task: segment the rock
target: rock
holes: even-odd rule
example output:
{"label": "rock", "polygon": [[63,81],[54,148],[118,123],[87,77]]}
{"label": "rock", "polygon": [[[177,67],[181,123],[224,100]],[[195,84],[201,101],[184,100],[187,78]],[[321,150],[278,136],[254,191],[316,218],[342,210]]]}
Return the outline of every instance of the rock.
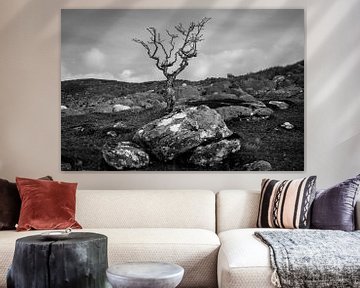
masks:
{"label": "rock", "polygon": [[112,137],[116,137],[117,135],[118,134],[114,131],[109,131],[105,134]]}
{"label": "rock", "polygon": [[182,83],[182,87],[186,87],[188,85],[186,83]]}
{"label": "rock", "polygon": [[244,117],[250,117],[252,114],[252,109],[247,107],[241,106],[223,106],[225,107],[220,107],[215,109],[222,117],[225,120],[223,121],[228,121],[235,118]]}
{"label": "rock", "polygon": [[132,169],[144,167],[149,164],[149,155],[137,145],[133,143],[128,141],[113,143],[106,143],[102,149],[102,153],[103,157],[107,164],[117,169],[117,170]]}
{"label": "rock", "polygon": [[269,108],[260,108],[256,109],[253,113],[253,116],[265,117],[269,117],[270,116],[273,114],[273,110]]}
{"label": "rock", "polygon": [[221,139],[229,136],[233,133],[226,125],[219,114],[214,110],[204,105],[196,107],[189,107],[169,114],[161,118],[148,123],[135,133],[133,141],[139,144],[149,150],[159,159],[163,161],[168,161],[173,159],[177,156],[206,142]]}
{"label": "rock", "polygon": [[253,96],[249,94],[246,94],[239,96],[238,99],[245,102],[257,102],[258,100]]}
{"label": "rock", "polygon": [[129,110],[132,108],[130,107],[125,105],[119,104],[115,104],[113,107],[112,111],[114,112],[118,112],[122,111]]}
{"label": "rock", "polygon": [[121,129],[127,129],[128,127],[124,122],[120,121],[116,122],[112,127],[114,128]]}
{"label": "rock", "polygon": [[187,103],[189,101],[194,101],[201,100],[202,98],[200,94],[200,93],[196,87],[190,85],[182,86],[176,88],[176,105],[179,105]]}
{"label": "rock", "polygon": [[272,170],[272,167],[270,163],[266,161],[262,160],[258,160],[260,161],[255,161],[251,163],[247,164],[244,165],[243,168],[248,171],[268,171]]}
{"label": "rock", "polygon": [[231,140],[224,139],[220,141],[203,146],[198,146],[194,151],[192,155],[189,159],[189,163],[199,166],[212,167],[220,164],[231,154],[239,151],[241,147],[241,143],[239,139],[235,139]]}
{"label": "rock", "polygon": [[112,107],[114,106],[108,103],[101,103],[91,108],[93,110],[91,111],[102,113],[109,113],[113,112],[114,108]]}
{"label": "rock", "polygon": [[287,102],[279,101],[270,101],[269,104],[275,106],[280,109],[283,110],[285,110],[289,108],[289,104],[285,103]]}
{"label": "rock", "polygon": [[274,82],[277,83],[281,82],[285,80],[285,76],[281,75],[276,75],[273,79]]}
{"label": "rock", "polygon": [[[163,95],[156,93],[152,90],[150,90],[146,92],[138,92],[133,94],[129,94],[124,97],[117,97],[111,100],[113,100],[115,104],[116,103],[113,107],[112,105],[113,111],[113,112],[117,112],[130,109],[135,110],[140,110],[152,108],[155,106],[162,106],[160,107],[166,106],[166,104]],[[114,106],[116,106],[120,107],[116,109],[120,111],[114,111]]]}
{"label": "rock", "polygon": [[125,98],[123,100],[122,98],[119,102],[119,104],[126,106],[127,106],[131,107],[135,105],[133,101],[131,99]]}
{"label": "rock", "polygon": [[145,109],[149,109],[153,107],[153,105],[152,104],[148,102],[145,102],[141,104],[141,107]]}
{"label": "rock", "polygon": [[281,128],[282,127],[285,129],[289,130],[294,129],[294,125],[289,122],[283,122],[285,123],[281,124]]}
{"label": "rock", "polygon": [[206,87],[206,94],[212,94],[218,92],[218,93],[227,92],[227,91],[231,85],[231,82],[227,80],[223,81],[217,82],[216,83],[212,83],[210,86]]}
{"label": "rock", "polygon": [[63,105],[61,105],[61,111],[67,110],[69,108],[67,106]]}
{"label": "rock", "polygon": [[239,97],[237,95],[233,94],[225,93],[220,93],[216,92],[213,94],[209,95],[205,95],[206,100],[212,101],[217,100],[223,101],[230,100],[239,100]]}
{"label": "rock", "polygon": [[142,110],[144,109],[140,106],[135,106],[131,107],[132,112],[133,111],[137,111]]}
{"label": "rock", "polygon": [[261,101],[256,101],[252,102],[247,102],[242,104],[242,105],[253,108],[254,109],[262,108],[266,108],[267,106]]}

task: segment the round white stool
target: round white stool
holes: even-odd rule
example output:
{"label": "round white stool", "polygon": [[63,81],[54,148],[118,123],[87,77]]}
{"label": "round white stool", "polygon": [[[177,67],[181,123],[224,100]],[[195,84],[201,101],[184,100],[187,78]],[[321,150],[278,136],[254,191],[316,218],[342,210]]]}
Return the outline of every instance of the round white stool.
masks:
{"label": "round white stool", "polygon": [[175,288],[181,281],[185,270],[180,266],[175,264],[158,262],[135,262],[129,263],[119,264],[109,267],[106,272],[108,280],[114,288]]}

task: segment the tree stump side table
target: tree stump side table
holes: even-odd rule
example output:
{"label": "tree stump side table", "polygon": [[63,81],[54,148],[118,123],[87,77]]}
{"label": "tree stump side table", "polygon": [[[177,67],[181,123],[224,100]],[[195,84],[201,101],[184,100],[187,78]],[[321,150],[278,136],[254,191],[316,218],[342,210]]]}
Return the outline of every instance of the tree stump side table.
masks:
{"label": "tree stump side table", "polygon": [[30,236],[17,239],[15,246],[15,251],[13,261],[7,277],[7,288],[98,288],[105,287],[106,279],[106,270],[108,266],[107,249],[107,237],[101,234],[82,232],[72,232],[66,239],[58,240],[48,240],[40,235]]}

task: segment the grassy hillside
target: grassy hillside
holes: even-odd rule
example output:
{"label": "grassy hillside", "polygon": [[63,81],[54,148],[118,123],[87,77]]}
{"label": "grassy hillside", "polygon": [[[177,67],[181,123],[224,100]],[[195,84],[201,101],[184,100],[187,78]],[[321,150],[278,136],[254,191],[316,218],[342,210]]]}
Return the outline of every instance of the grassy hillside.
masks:
{"label": "grassy hillside", "polygon": [[[263,102],[275,111],[269,119],[264,119],[256,117],[242,117],[226,121],[227,126],[242,139],[242,147],[240,151],[225,161],[222,166],[216,168],[223,170],[243,170],[243,165],[256,160],[265,160],[271,163],[273,170],[284,171],[303,170],[304,164],[304,60],[294,64],[283,67],[273,67],[254,73],[243,75],[229,75],[225,78],[210,78],[198,81],[177,80],[176,85],[180,86],[184,83],[196,89],[203,100],[198,102],[194,101],[192,105],[206,104],[212,108],[222,106],[235,105],[229,100],[223,101],[215,100],[209,96],[224,93],[239,96],[248,94]],[[62,162],[66,170],[111,170],[102,159],[101,148],[107,142],[129,141],[137,130],[147,123],[162,116],[166,113],[161,105],[153,104],[160,102],[155,97],[161,97],[164,85],[164,81],[158,81],[139,83],[130,83],[110,80],[90,79],[61,81],[61,104],[69,108],[62,112],[61,124]],[[137,99],[142,95],[146,95],[150,90],[154,98],[150,105],[120,112],[112,112],[110,108],[117,102],[132,99],[129,95],[136,95]],[[177,159],[170,163],[161,163],[152,157],[150,166],[143,170],[197,170],[197,167],[190,167],[184,163],[182,159]],[[268,104],[272,100],[278,100],[289,104],[289,109],[281,110]],[[295,128],[291,130],[286,130],[280,127],[283,122],[291,122]],[[113,126],[120,121],[121,125]]]}

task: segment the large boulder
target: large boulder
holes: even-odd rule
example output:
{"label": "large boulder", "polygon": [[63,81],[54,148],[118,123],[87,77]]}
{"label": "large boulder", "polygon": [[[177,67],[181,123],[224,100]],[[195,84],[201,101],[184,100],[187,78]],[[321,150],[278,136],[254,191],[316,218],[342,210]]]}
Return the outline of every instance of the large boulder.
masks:
{"label": "large boulder", "polygon": [[164,161],[168,161],[173,159],[177,156],[206,142],[221,139],[229,136],[233,133],[228,128],[219,114],[214,110],[204,105],[196,107],[191,107],[183,109],[179,111],[173,112],[161,118],[148,123],[135,133],[133,141],[145,147],[160,160]]}
{"label": "large boulder", "polygon": [[194,165],[205,167],[211,167],[216,166],[220,164],[231,154],[239,151],[241,147],[241,143],[239,139],[235,139],[231,140],[223,139],[223,140],[203,146],[200,146],[195,149],[191,157],[189,158],[189,162]]}
{"label": "large boulder", "polygon": [[102,154],[104,159],[107,164],[119,170],[130,169],[134,169],[144,167],[149,164],[149,155],[137,145],[128,141],[122,141],[124,142],[112,143],[107,143],[103,146],[102,150]]}
{"label": "large boulder", "polygon": [[249,117],[251,116],[253,111],[251,108],[242,106],[225,106],[217,108],[216,109],[216,110],[222,117],[225,121],[227,121],[241,117]]}

